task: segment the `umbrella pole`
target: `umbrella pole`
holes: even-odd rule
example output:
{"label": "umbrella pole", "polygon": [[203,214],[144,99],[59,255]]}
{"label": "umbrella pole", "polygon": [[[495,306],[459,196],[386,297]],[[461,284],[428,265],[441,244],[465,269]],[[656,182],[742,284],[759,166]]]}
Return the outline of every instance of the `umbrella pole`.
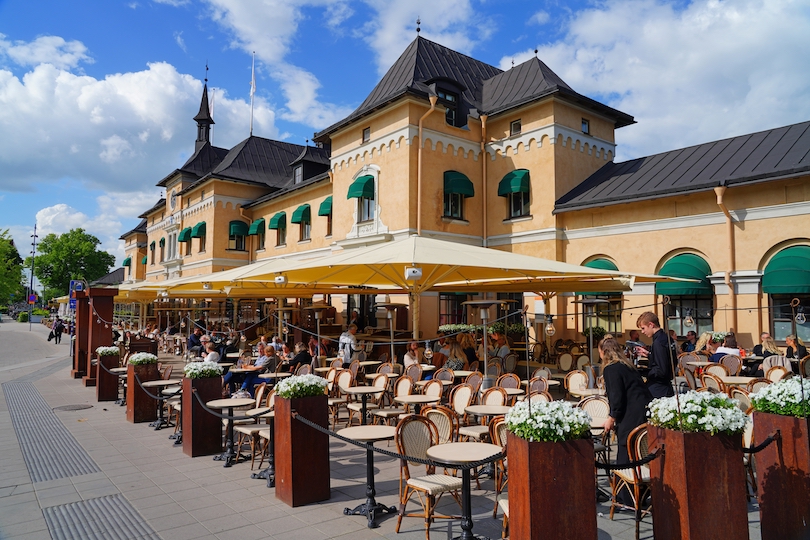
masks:
{"label": "umbrella pole", "polygon": [[418,341],[419,337],[419,304],[420,306],[419,296],[416,292],[412,290],[409,294],[410,301],[412,314],[413,334],[413,339]]}

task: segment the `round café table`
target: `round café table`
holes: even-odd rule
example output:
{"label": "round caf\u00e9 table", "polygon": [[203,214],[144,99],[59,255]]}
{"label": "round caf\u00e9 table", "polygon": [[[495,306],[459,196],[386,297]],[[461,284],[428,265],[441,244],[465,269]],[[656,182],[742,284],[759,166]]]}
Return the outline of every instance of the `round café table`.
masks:
{"label": "round caf\u00e9 table", "polygon": [[[366,472],[367,478],[366,502],[357,506],[353,509],[344,508],[344,515],[365,515],[368,520],[368,528],[378,528],[375,518],[380,513],[394,514],[398,510],[393,506],[386,506],[377,502],[375,498],[376,492],[374,474],[374,451],[370,448],[366,448],[366,454],[367,468]],[[345,428],[341,430],[337,434],[351,439],[368,443],[372,446],[374,442],[393,439],[396,431],[396,427],[380,425],[367,425]]]}
{"label": "round caf\u00e9 table", "polygon": [[[161,396],[156,399],[158,402],[158,409],[159,415],[157,420],[149,424],[150,427],[154,427],[155,430],[159,430],[165,427],[169,427],[170,423],[165,418],[163,410],[163,402],[169,397],[163,397],[161,392]],[[150,381],[142,382],[141,386],[146,389],[156,388],[158,389],[170,386],[174,386],[181,383],[181,379],[169,379],[165,380],[162,379]]]}
{"label": "round caf\u00e9 table", "polygon": [[[553,386],[558,386],[561,384],[560,380],[552,379],[546,379],[546,382],[549,388]],[[528,386],[529,381],[525,380],[522,380],[521,383],[522,386]]]}
{"label": "round caf\u00e9 table", "polygon": [[457,378],[465,378],[472,374],[473,373],[475,373],[475,371],[465,370],[453,370],[454,376]]}
{"label": "round caf\u00e9 table", "polygon": [[394,397],[394,401],[406,405],[414,405],[415,413],[420,414],[421,406],[425,404],[431,404],[440,401],[440,397],[429,396],[421,394],[415,394],[411,395],[406,395]]}
{"label": "round caf\u00e9 table", "polygon": [[756,379],[756,377],[738,376],[721,376],[720,379],[725,385],[730,386],[740,386],[744,387],[748,385],[752,381]]}
{"label": "round caf\u00e9 table", "polygon": [[362,400],[361,425],[366,425],[367,423],[366,417],[367,411],[367,404],[368,396],[374,394],[379,394],[385,391],[373,386],[353,386],[355,387],[340,388],[341,392],[353,395],[360,395]]}
{"label": "round caf\u00e9 table", "polygon": [[[427,449],[426,454],[429,458],[443,465],[454,466],[467,464],[481,461],[498,454],[502,451],[501,447],[493,444],[473,442],[452,442],[432,446]],[[462,519],[461,523],[462,533],[459,538],[463,540],[471,540],[476,538],[473,534],[473,524],[471,514],[471,476],[469,468],[462,468]]]}
{"label": "round caf\u00e9 table", "polygon": [[569,389],[569,393],[574,396],[582,398],[586,397],[595,396],[602,396],[606,395],[606,391],[604,389],[594,388],[583,388],[579,389]]}
{"label": "round caf\u00e9 table", "polygon": [[465,412],[478,416],[496,416],[505,414],[511,410],[511,406],[501,405],[470,405],[465,408]]}
{"label": "round caf\u00e9 table", "polygon": [[266,379],[279,379],[291,376],[293,374],[289,372],[269,372],[258,375],[259,378]]}
{"label": "round caf\u00e9 table", "polygon": [[255,404],[255,399],[245,398],[226,398],[209,401],[206,406],[213,409],[228,409],[228,413],[226,443],[226,452],[212,458],[216,461],[225,461],[224,467],[230,467],[234,463],[238,462],[239,456],[234,450],[233,431],[233,409],[237,407],[245,407]]}

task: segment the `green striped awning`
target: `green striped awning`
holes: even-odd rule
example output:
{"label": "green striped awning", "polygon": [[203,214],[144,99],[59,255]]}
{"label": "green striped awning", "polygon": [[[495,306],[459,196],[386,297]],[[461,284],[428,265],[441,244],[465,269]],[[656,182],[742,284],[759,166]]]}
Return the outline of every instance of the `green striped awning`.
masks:
{"label": "green striped awning", "polygon": [[671,258],[663,265],[658,274],[664,276],[693,279],[699,280],[699,283],[680,282],[666,283],[656,283],[656,294],[663,295],[713,295],[713,288],[708,277],[712,272],[707,262],[700,256],[688,253],[684,253]]}
{"label": "green striped awning", "polygon": [[278,229],[286,227],[286,212],[279,212],[271,218],[269,223],[268,228],[278,230]]}
{"label": "green striped awning", "polygon": [[155,250],[156,242],[154,241],[152,241],[149,246],[150,250],[154,251]]}
{"label": "green striped awning", "polygon": [[498,196],[505,197],[513,193],[519,193],[517,192],[528,193],[530,190],[530,177],[528,169],[519,169],[506,174],[500,182],[498,188]]}
{"label": "green striped awning", "polygon": [[206,236],[206,222],[202,222],[198,222],[192,229],[191,236],[193,238],[200,238]]}
{"label": "green striped awning", "polygon": [[474,197],[474,186],[467,176],[456,171],[444,171],[444,194],[460,194],[466,197]]}
{"label": "green striped awning", "polygon": [[296,224],[305,223],[309,223],[311,220],[311,209],[309,204],[305,204],[298,207],[293,213],[290,222]]}
{"label": "green striped awning", "polygon": [[320,216],[328,216],[332,214],[332,196],[330,195],[320,204],[318,214]]}
{"label": "green striped awning", "polygon": [[123,260],[122,265],[123,266],[127,267],[131,266],[131,257],[128,257]]}
{"label": "green striped awning", "polygon": [[264,217],[254,221],[250,226],[248,233],[248,235],[257,235],[264,230],[265,222]]}
{"label": "green striped awning", "polygon": [[237,220],[229,222],[229,236],[246,236],[248,233],[248,226],[245,222]]}
{"label": "green striped awning", "polygon": [[810,294],[810,246],[793,246],[780,251],[773,256],[765,268],[762,280],[762,289],[765,294]]}
{"label": "green striped awning", "polygon": [[192,229],[189,227],[182,229],[178,235],[178,242],[187,242],[191,241],[191,237]]}
{"label": "green striped awning", "polygon": [[[618,267],[610,260],[602,258],[597,258],[583,264],[584,267],[602,270],[607,270],[618,271]],[[617,292],[577,292],[576,295],[603,296],[621,296],[621,293]]]}
{"label": "green striped awning", "polygon": [[349,187],[347,195],[347,199],[356,198],[374,199],[374,177],[370,175],[365,175],[356,179]]}
{"label": "green striped awning", "polygon": [[142,265],[146,265],[148,261],[148,256],[144,256],[142,259]]}
{"label": "green striped awning", "polygon": [[164,237],[160,239],[159,242],[160,247],[164,247],[166,242],[166,241],[165,237]]}

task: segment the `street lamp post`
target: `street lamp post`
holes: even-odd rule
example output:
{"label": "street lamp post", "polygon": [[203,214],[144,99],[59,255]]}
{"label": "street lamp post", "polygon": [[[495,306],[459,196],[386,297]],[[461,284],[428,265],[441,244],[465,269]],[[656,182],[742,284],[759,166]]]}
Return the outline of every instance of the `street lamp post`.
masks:
{"label": "street lamp post", "polygon": [[33,304],[30,297],[34,295],[33,283],[34,277],[34,273],[36,249],[36,241],[37,237],[36,230],[37,226],[35,222],[34,228],[34,232],[31,236],[33,240],[32,242],[31,263],[30,283],[29,288],[29,292],[27,300],[29,305],[29,314],[28,318],[29,322],[29,331],[32,331],[32,326]]}

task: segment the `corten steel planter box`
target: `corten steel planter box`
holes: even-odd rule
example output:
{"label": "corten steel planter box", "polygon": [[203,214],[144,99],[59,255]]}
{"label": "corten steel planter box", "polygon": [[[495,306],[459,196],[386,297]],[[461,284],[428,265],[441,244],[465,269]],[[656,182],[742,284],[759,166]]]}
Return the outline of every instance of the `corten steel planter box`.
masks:
{"label": "corten steel planter box", "polygon": [[700,540],[745,540],[749,538],[745,479],[741,434],[734,435],[682,432],[649,425],[649,448],[651,452],[664,445],[664,454],[650,462],[653,526],[655,540],[681,539]]}
{"label": "corten steel planter box", "polygon": [[782,437],[754,455],[757,477],[757,493],[760,506],[761,532],[762,540],[786,540],[810,538],[810,441],[808,437],[808,419],[757,412],[754,412],[753,422],[754,428],[754,444],[761,443],[778,429]]}
{"label": "corten steel planter box", "polygon": [[193,395],[193,391],[197,393],[203,404],[222,397],[222,381],[221,376],[213,377],[192,379],[188,378],[182,378],[181,412],[182,418],[182,439],[183,453],[191,457],[222,453],[223,435],[223,424],[220,418],[207,412]]}
{"label": "corten steel planter box", "polygon": [[119,355],[98,357],[97,381],[96,385],[97,391],[97,401],[116,401],[118,398],[119,384],[119,376],[109,373],[107,370],[119,367]]}
{"label": "corten steel planter box", "polygon": [[586,439],[564,442],[531,442],[513,435],[510,431],[507,436],[509,471],[509,519],[510,537],[516,539],[597,539],[596,511],[582,511],[592,507],[596,498],[596,486],[594,462],[594,448],[592,440]]}
{"label": "corten steel planter box", "polygon": [[295,507],[330,499],[330,468],[328,435],[306,425],[292,418],[291,412],[295,411],[305,418],[322,427],[328,427],[328,413],[327,396],[322,396],[292,399],[276,398],[274,403],[275,413],[275,449],[276,497],[290,506]]}
{"label": "corten steel planter box", "polygon": [[[160,373],[157,368],[157,364],[134,365],[129,364],[127,370],[126,417],[127,421],[135,423],[150,422],[157,419],[157,406],[158,402],[145,392],[138,383],[135,378],[136,373],[141,383],[160,379]],[[156,387],[155,392],[160,391]]]}

